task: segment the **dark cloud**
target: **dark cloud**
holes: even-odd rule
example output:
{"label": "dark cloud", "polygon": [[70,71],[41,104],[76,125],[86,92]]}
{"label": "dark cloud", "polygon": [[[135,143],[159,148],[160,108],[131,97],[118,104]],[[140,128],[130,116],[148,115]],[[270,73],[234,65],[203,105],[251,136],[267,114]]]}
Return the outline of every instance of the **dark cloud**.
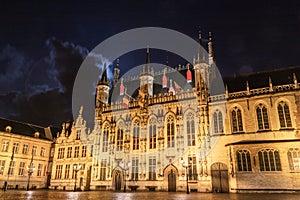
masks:
{"label": "dark cloud", "polygon": [[0,100],[1,116],[46,126],[51,124],[58,126],[64,121],[68,120],[72,120],[72,113],[71,109],[72,103],[72,90],[74,81],[78,70],[82,62],[88,53],[87,49],[69,42],[64,42],[60,41],[55,38],[51,38],[46,41],[46,45],[49,50],[49,55],[42,58],[35,62],[29,59],[15,48],[9,45],[5,46],[0,53],[0,65],[2,69],[0,73]]}

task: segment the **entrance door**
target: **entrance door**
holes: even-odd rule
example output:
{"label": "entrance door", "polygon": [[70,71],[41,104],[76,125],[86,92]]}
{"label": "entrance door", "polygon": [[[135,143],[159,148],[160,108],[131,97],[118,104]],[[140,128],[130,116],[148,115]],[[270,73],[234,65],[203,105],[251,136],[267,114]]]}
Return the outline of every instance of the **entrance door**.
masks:
{"label": "entrance door", "polygon": [[168,175],[168,191],[171,192],[176,192],[176,175],[172,169]]}
{"label": "entrance door", "polygon": [[86,185],[85,191],[86,190],[90,190],[91,175],[91,171],[92,167],[90,166],[87,172]]}
{"label": "entrance door", "polygon": [[122,182],[121,177],[121,173],[118,171],[115,172],[115,178],[114,176],[115,182],[115,186],[114,184],[115,188],[115,191],[120,191],[121,189],[121,180]]}
{"label": "entrance door", "polygon": [[215,163],[211,166],[212,184],[212,188],[213,192],[229,192],[228,175],[228,169],[226,165],[226,164],[218,162],[219,163]]}

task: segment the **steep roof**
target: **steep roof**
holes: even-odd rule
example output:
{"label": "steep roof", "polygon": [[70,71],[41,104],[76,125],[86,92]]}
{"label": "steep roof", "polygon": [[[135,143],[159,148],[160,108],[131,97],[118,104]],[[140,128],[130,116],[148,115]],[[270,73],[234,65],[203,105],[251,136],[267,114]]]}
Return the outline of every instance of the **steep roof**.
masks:
{"label": "steep roof", "polygon": [[38,138],[52,141],[54,137],[55,137],[57,132],[59,132],[59,129],[55,127],[44,127],[23,122],[16,121],[8,119],[2,118],[0,116],[0,131],[6,132],[6,128],[10,125],[11,129],[10,133],[15,134],[32,137],[34,137],[36,132],[40,133]]}

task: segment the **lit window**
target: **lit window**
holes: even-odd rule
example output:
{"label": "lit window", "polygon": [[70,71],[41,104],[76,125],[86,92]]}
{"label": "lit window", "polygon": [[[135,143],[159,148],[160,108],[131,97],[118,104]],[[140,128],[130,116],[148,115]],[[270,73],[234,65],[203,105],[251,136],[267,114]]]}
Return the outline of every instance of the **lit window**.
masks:
{"label": "lit window", "polygon": [[108,150],[108,143],[109,131],[110,127],[109,126],[105,126],[105,127],[103,131],[103,135],[102,148],[102,152],[107,152]]}
{"label": "lit window", "polygon": [[189,173],[188,171],[189,179],[192,180],[197,180],[198,175],[197,173],[197,169],[196,158],[193,154],[193,156],[189,156],[188,159],[188,167]]}
{"label": "lit window", "polygon": [[43,147],[41,147],[41,149],[40,156],[45,157],[45,155],[46,149]]}
{"label": "lit window", "polygon": [[157,119],[153,118],[150,120],[149,129],[149,149],[155,149],[156,147],[156,136],[157,138],[156,129],[156,120]]}
{"label": "lit window", "polygon": [[22,154],[27,154],[28,152],[29,147],[28,144],[25,144],[23,145]]}
{"label": "lit window", "polygon": [[9,142],[10,141],[3,141],[2,144],[2,150],[0,151],[4,152],[8,152]]}
{"label": "lit window", "polygon": [[213,115],[213,122],[214,132],[215,134],[219,134],[224,132],[223,127],[223,119],[222,112],[218,110],[216,110]]}
{"label": "lit window", "polygon": [[42,174],[43,164],[40,164],[38,165],[37,176],[41,176]]}
{"label": "lit window", "polygon": [[246,150],[238,150],[236,153],[238,167],[238,171],[252,171],[251,163],[250,152]]}
{"label": "lit window", "polygon": [[287,128],[292,127],[291,119],[290,114],[289,107],[286,102],[281,101],[278,105],[277,110],[278,108],[278,114],[280,123],[280,127],[283,128]]}
{"label": "lit window", "polygon": [[280,157],[279,154],[278,150],[270,149],[264,149],[258,152],[258,154],[260,167],[260,171],[281,171]]}
{"label": "lit window", "polygon": [[153,156],[152,155],[149,159],[149,180],[153,181],[156,180],[156,158]]}
{"label": "lit window", "polygon": [[138,168],[139,162],[138,158],[132,158],[132,168],[131,179],[137,181],[138,179]]}
{"label": "lit window", "polygon": [[174,147],[175,145],[175,128],[174,117],[169,115],[167,119],[167,147]]}
{"label": "lit window", "polygon": [[102,181],[106,180],[106,161],[107,163],[106,159],[104,159],[101,161],[100,172],[100,180]]}
{"label": "lit window", "polygon": [[135,121],[137,122],[134,122],[133,127],[133,150],[137,150],[139,149],[139,145],[140,129],[139,122]]}
{"label": "lit window", "polygon": [[232,119],[232,129],[233,133],[242,132],[243,130],[242,115],[241,110],[239,108],[235,107],[232,111],[231,113]]}
{"label": "lit window", "polygon": [[261,130],[265,130],[269,129],[269,125],[267,109],[266,108],[263,104],[259,104],[257,108],[256,109],[257,119],[258,125],[258,129]]}
{"label": "lit window", "polygon": [[300,149],[298,148],[290,148],[288,151],[287,155],[288,155],[289,164],[291,172],[292,171],[300,171]]}
{"label": "lit window", "polygon": [[19,149],[19,143],[18,142],[14,142],[13,145],[13,150],[12,150],[14,154],[17,154]]}
{"label": "lit window", "polygon": [[187,134],[187,138],[188,146],[195,146],[195,126],[194,115],[191,113],[189,113],[186,118],[186,122]]}

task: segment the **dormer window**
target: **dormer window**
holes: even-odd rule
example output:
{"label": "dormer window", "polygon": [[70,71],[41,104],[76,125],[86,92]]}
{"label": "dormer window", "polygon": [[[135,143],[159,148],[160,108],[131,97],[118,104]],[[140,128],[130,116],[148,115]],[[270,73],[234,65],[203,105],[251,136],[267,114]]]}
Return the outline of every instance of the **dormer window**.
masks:
{"label": "dormer window", "polygon": [[39,132],[35,132],[34,135],[35,138],[38,138],[40,134]]}
{"label": "dormer window", "polygon": [[11,133],[10,132],[12,131],[12,127],[10,126],[6,126],[5,128],[5,132]]}

